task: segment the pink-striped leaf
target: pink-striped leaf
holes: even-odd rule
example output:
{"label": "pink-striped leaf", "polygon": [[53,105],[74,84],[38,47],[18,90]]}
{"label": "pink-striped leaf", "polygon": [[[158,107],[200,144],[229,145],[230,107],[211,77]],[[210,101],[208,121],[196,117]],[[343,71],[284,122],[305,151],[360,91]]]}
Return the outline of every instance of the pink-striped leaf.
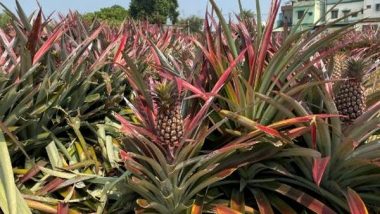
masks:
{"label": "pink-striped leaf", "polygon": [[41,30],[42,20],[42,12],[41,7],[36,18],[34,21],[31,32],[30,32],[26,46],[28,50],[29,50],[32,57],[34,56],[35,52],[36,46],[38,43]]}
{"label": "pink-striped leaf", "polygon": [[216,94],[219,92],[219,91],[227,81],[232,71],[237,64],[238,63],[244,58],[244,55],[246,51],[246,49],[244,49],[238,56],[223,73],[215,84],[212,90],[211,89],[211,93]]}
{"label": "pink-striped leaf", "polygon": [[65,181],[64,179],[60,178],[56,177],[58,178],[55,178],[44,186],[43,188],[38,191],[38,195],[44,195],[50,192]]}
{"label": "pink-striped leaf", "polygon": [[240,212],[227,207],[223,205],[217,205],[216,204],[215,209],[216,214],[241,214]]}
{"label": "pink-striped leaf", "polygon": [[59,202],[57,208],[57,214],[69,214],[69,204],[67,203]]}
{"label": "pink-striped leaf", "polygon": [[319,186],[325,172],[327,166],[330,160],[330,157],[328,156],[329,157],[319,158],[314,159],[312,174],[313,174],[313,179],[315,183]]}
{"label": "pink-striped leaf", "polygon": [[54,32],[52,34],[37,51],[34,56],[33,59],[33,64],[34,64],[39,61],[42,57],[51,47],[63,34],[63,33],[67,31],[68,28],[64,28],[64,26],[60,25],[62,26],[58,26]]}
{"label": "pink-striped leaf", "polygon": [[28,171],[20,180],[20,183],[23,183],[31,179],[32,177],[36,175],[41,171],[41,167],[47,166],[46,165],[47,163],[48,162],[40,160],[42,161],[38,161],[36,165],[34,166],[29,170]]}
{"label": "pink-striped leaf", "polygon": [[282,134],[275,129],[271,128],[270,127],[259,124],[256,124],[255,126],[258,130],[262,131],[267,134],[275,137],[281,138],[283,137]]}
{"label": "pink-striped leaf", "polygon": [[122,52],[124,51],[127,40],[127,35],[124,34],[121,38],[120,40],[120,44],[116,53],[114,57],[114,63],[116,63],[121,64],[122,56]]}
{"label": "pink-striped leaf", "polygon": [[349,188],[348,187],[347,194],[347,199],[351,214],[368,214],[368,211],[365,204],[361,198],[358,193],[356,193],[353,189]]}

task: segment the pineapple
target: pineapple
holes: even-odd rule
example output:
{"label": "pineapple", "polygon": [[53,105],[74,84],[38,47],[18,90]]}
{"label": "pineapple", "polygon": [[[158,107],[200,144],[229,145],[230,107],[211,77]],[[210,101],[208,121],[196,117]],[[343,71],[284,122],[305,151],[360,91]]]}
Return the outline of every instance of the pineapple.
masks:
{"label": "pineapple", "polygon": [[347,66],[345,70],[342,74],[342,78],[347,79],[339,84],[336,89],[336,93],[335,102],[338,110],[340,114],[349,117],[342,120],[345,122],[351,122],[361,115],[365,108],[365,103],[364,88],[362,85],[362,81],[364,74],[364,70],[366,66],[365,61],[361,60],[351,60],[347,62]]}
{"label": "pineapple", "polygon": [[180,142],[182,138],[183,134],[183,120],[181,112],[181,97],[174,82],[164,81],[157,84],[154,91],[154,101],[158,108],[156,124],[156,130],[160,140],[160,142],[164,147],[168,149],[169,153],[173,156],[175,148]]}
{"label": "pineapple", "polygon": [[345,71],[347,66],[347,57],[345,53],[341,52],[339,52],[332,57],[331,64],[331,70],[330,68],[331,74],[331,79],[335,80],[343,78],[342,77],[343,71]]}

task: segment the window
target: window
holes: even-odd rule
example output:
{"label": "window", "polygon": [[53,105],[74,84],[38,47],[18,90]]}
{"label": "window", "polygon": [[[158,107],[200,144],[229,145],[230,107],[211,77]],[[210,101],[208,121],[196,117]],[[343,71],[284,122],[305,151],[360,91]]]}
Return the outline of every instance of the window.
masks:
{"label": "window", "polygon": [[363,31],[376,31],[378,29],[378,25],[374,24],[376,25],[363,25],[362,30]]}
{"label": "window", "polygon": [[369,9],[371,8],[371,5],[367,5],[366,8]]}
{"label": "window", "polygon": [[380,4],[376,4],[376,11],[380,11]]}
{"label": "window", "polygon": [[300,10],[302,11],[297,11],[297,18],[300,19],[304,16],[304,10]]}
{"label": "window", "polygon": [[333,10],[331,13],[331,18],[334,19],[338,18],[338,10]]}
{"label": "window", "polygon": [[344,10],[342,11],[343,13],[344,18],[345,16],[344,21],[344,22],[348,22],[348,15],[350,12],[350,10]]}
{"label": "window", "polygon": [[353,13],[352,16],[354,18],[356,18],[358,15],[358,13]]}

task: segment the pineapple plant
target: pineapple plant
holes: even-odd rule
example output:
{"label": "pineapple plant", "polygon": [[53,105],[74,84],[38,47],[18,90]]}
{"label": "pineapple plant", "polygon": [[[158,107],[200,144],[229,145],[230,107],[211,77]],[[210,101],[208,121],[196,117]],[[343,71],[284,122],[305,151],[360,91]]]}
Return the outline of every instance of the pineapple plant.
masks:
{"label": "pineapple plant", "polygon": [[363,114],[363,112],[365,109],[365,101],[364,88],[362,84],[366,63],[364,60],[357,59],[352,59],[347,62],[347,66],[345,70],[342,75],[343,78],[347,79],[339,85],[336,89],[336,95],[335,102],[338,110],[340,114],[347,117],[342,119],[345,122],[351,122]]}
{"label": "pineapple plant", "polygon": [[173,158],[175,149],[179,144],[182,138],[183,134],[183,120],[181,112],[181,96],[177,89],[176,84],[172,81],[165,80],[162,82],[157,84],[154,90],[153,95],[153,99],[157,107],[157,111],[156,130],[159,137],[160,142],[165,149],[166,147]]}

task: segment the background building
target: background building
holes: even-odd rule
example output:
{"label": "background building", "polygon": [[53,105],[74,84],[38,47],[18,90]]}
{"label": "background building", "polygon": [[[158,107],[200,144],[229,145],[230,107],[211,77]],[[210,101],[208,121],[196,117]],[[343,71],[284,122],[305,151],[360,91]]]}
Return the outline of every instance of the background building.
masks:
{"label": "background building", "polygon": [[339,0],[292,0],[294,1],[289,1],[281,8],[281,12],[279,16],[278,26],[282,27],[285,23],[289,26],[296,25],[300,20],[301,28],[303,29],[317,25],[321,25],[342,19],[332,26],[332,28],[337,28],[365,19],[364,21],[356,25],[358,30],[369,28],[374,29],[378,29],[380,25],[380,0],[343,0],[338,4]]}
{"label": "background building", "polygon": [[363,28],[364,29],[369,27],[373,29],[379,29],[380,27],[380,0],[364,0],[364,4],[363,6],[364,10],[364,14],[365,18],[367,18],[365,22],[362,24]]}
{"label": "background building", "polygon": [[293,9],[292,2],[290,1],[288,2],[287,2],[281,7],[281,11],[279,15],[278,24],[280,26],[292,26],[293,18]]}
{"label": "background building", "polygon": [[293,2],[292,0],[293,12],[293,20],[292,24],[295,25],[300,21],[301,21],[301,28],[314,26],[317,22],[321,20],[321,18],[323,10],[322,6],[321,1],[317,0],[294,0]]}

